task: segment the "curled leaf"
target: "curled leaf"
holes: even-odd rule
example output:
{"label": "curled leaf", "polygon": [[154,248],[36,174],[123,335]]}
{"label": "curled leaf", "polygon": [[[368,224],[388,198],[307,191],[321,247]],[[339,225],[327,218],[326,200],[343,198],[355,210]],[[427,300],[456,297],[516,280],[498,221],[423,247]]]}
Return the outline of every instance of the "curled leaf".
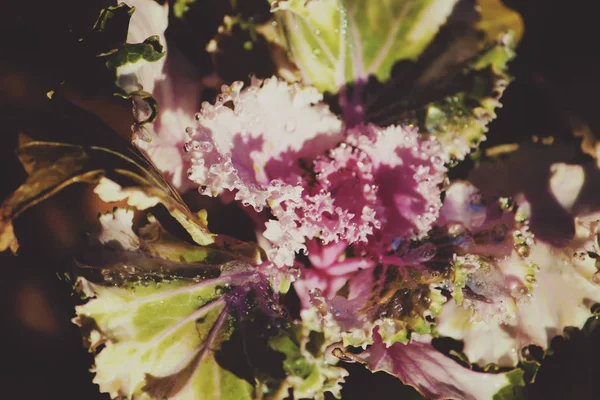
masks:
{"label": "curled leaf", "polygon": [[[5,250],[9,247],[14,250],[19,247],[13,232],[12,221],[25,211],[70,185],[76,183],[101,184],[97,188],[105,201],[117,201],[127,198],[131,204],[144,209],[162,203],[169,211],[188,231],[194,240],[200,244],[209,244],[214,241],[206,226],[206,222],[190,212],[176,193],[153,168],[135,154],[125,155],[105,148],[94,146],[81,146],[47,142],[30,141],[19,148],[18,155],[28,174],[27,180],[10,196],[2,204],[0,215],[0,250]],[[134,185],[125,188],[105,177],[107,176],[127,182]]]}
{"label": "curled leaf", "polygon": [[112,69],[118,72],[120,68],[122,69],[131,68],[132,65],[141,62],[154,62],[159,60],[165,55],[159,37],[155,35],[145,39],[142,43],[132,44],[127,43],[115,53],[111,54],[110,58],[106,62],[107,68]]}
{"label": "curled leaf", "polygon": [[463,366],[436,350],[431,344],[431,337],[426,335],[422,336],[408,344],[397,343],[389,347],[383,343],[378,333],[374,332],[374,344],[367,350],[355,356],[349,355],[350,360],[365,363],[368,368],[373,371],[383,371],[398,377],[405,383],[412,386],[428,399],[437,400],[451,398],[468,400],[501,399],[524,399],[524,387],[523,372],[517,369],[509,372],[496,374],[477,372]]}
{"label": "curled leaf", "polygon": [[487,42],[493,42],[504,33],[512,31],[517,42],[522,38],[524,31],[524,27],[523,18],[515,11],[506,6],[502,0],[477,0],[481,15],[481,19],[476,25],[478,29],[485,32]]}
{"label": "curled leaf", "polygon": [[341,398],[341,385],[348,373],[344,368],[334,366],[336,359],[326,354],[328,343],[321,333],[311,331],[298,323],[291,329],[272,338],[269,342],[269,347],[285,355],[283,366],[286,376],[280,390],[287,391],[292,388],[295,398],[304,399],[324,399],[325,392],[329,392],[337,398]]}

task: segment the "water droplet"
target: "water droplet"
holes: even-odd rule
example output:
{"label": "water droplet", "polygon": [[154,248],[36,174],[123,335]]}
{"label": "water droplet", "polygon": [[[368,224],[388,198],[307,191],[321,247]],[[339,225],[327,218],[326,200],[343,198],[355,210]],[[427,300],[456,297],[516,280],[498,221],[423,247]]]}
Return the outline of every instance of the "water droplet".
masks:
{"label": "water droplet", "polygon": [[204,152],[210,152],[213,150],[213,146],[210,142],[206,141],[202,142],[199,142],[198,150]]}
{"label": "water droplet", "polygon": [[297,281],[301,276],[301,269],[297,267],[290,267],[288,270],[289,275],[291,280],[293,281]]}
{"label": "water droplet", "polygon": [[197,119],[203,118],[210,120],[215,118],[216,117],[215,108],[209,103],[205,101],[202,104],[201,113],[200,118],[197,117]]}
{"label": "water droplet", "polygon": [[231,174],[234,168],[232,162],[230,161],[226,161],[223,165],[223,172],[227,174]]}
{"label": "water droplet", "polygon": [[232,93],[239,93],[239,92],[242,88],[244,84],[242,81],[235,81],[231,84],[230,88]]}
{"label": "water droplet", "polygon": [[522,245],[517,248],[517,251],[520,256],[525,257],[529,256],[530,252],[530,248],[529,247],[525,245]]}
{"label": "water droplet", "polygon": [[287,121],[285,125],[285,130],[289,133],[293,133],[296,129],[296,125],[294,120],[292,119],[291,119]]}

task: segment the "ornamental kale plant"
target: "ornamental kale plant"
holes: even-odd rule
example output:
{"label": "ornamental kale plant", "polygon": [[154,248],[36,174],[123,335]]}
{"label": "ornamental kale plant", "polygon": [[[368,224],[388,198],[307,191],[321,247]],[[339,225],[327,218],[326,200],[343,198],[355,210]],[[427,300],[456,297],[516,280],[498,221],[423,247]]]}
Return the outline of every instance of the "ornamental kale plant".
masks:
{"label": "ornamental kale plant", "polygon": [[[349,362],[393,375],[428,399],[525,399],[527,384],[533,381],[552,339],[591,321],[600,298],[598,207],[580,200],[591,165],[562,162],[560,149],[544,143],[479,149],[511,78],[509,67],[524,28],[520,16],[498,0],[348,0],[178,1],[129,0],[119,4],[105,4],[95,24],[78,41],[109,78],[104,89],[126,101],[131,128],[129,146],[115,140],[115,123],[92,104],[74,100],[69,81],[47,93],[51,103],[84,130],[79,137],[40,140],[22,136],[17,153],[28,178],[2,205],[0,213],[0,250],[19,250],[13,222],[25,211],[72,185],[84,185],[103,211],[67,267],[79,300],[73,319],[95,359],[93,383],[111,399],[341,399]],[[584,151],[595,156],[597,147],[588,137]],[[225,224],[218,222],[234,209],[236,217]],[[532,189],[541,178],[544,196]]]}

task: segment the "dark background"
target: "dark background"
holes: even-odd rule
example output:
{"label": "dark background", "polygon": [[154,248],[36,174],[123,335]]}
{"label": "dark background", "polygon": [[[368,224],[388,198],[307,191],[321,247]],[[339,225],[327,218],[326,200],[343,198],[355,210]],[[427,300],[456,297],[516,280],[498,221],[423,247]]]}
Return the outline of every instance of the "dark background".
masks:
{"label": "dark background", "polygon": [[[92,223],[80,219],[82,188],[76,188],[23,215],[16,227],[21,236],[22,248],[18,258],[6,253],[0,255],[0,356],[0,398],[39,399],[105,399],[91,383],[92,374],[87,371],[93,359],[82,347],[79,331],[71,322],[75,298],[71,296],[70,285],[56,277],[68,260],[66,256],[79,240],[70,233],[73,227]],[[596,133],[600,133],[600,60],[598,18],[591,0],[554,1],[550,0],[506,0],[507,4],[521,13],[525,21],[526,31],[510,71],[516,78],[505,94],[498,119],[492,124],[487,145],[528,140],[532,135],[557,137],[571,142],[573,116],[584,122]],[[98,8],[91,2],[3,2],[0,19],[0,155],[0,197],[5,198],[25,177],[14,155],[17,133],[35,133],[41,137],[59,130],[86,135],[86,125],[76,126],[63,120],[48,108],[44,93],[67,76],[76,77],[70,84],[93,87],[103,72],[90,65],[88,70],[77,59],[79,48],[72,38],[72,32],[94,23]],[[541,368],[536,383],[529,388],[528,399],[599,399],[600,393],[597,377],[600,373],[600,331],[596,330],[590,337],[578,333],[570,340],[557,339],[553,345],[554,353]],[[344,399],[404,398],[413,395],[392,377],[381,373],[372,375],[357,366],[351,366],[351,375],[345,387]],[[102,105],[111,116],[129,112],[128,104],[114,100]],[[125,135],[128,129],[127,119],[115,117],[112,127]],[[76,96],[74,100],[93,105],[94,96],[82,100]]]}

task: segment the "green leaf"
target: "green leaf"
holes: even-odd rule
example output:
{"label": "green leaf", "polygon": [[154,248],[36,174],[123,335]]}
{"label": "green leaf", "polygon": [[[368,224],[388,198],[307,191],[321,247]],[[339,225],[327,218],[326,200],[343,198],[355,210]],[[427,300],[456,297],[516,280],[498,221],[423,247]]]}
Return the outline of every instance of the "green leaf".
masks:
{"label": "green leaf", "polygon": [[173,13],[176,18],[182,19],[189,9],[190,7],[196,0],[176,0],[173,5]]}
{"label": "green leaf", "polygon": [[524,374],[523,370],[519,369],[515,369],[503,375],[509,380],[509,384],[502,388],[493,396],[493,400],[523,400],[526,398],[525,383],[523,376]]}
{"label": "green leaf", "polygon": [[484,139],[488,123],[496,117],[495,109],[501,105],[499,100],[511,79],[507,71],[509,62],[515,55],[516,40],[522,31],[522,22],[519,16],[494,0],[480,0],[476,9],[468,2],[459,3],[448,21],[415,63],[398,63],[389,81],[369,91],[363,104],[366,119],[382,126],[393,124],[412,124],[418,126],[420,131],[436,135],[444,144],[450,154],[450,163],[461,160]]}
{"label": "green leaf", "polygon": [[234,318],[228,314],[227,304],[222,294],[228,281],[223,277],[197,283],[180,279],[159,283],[133,283],[119,287],[95,285],[81,278],[80,285],[92,299],[87,304],[77,307],[76,323],[88,332],[89,347],[93,350],[103,343],[104,347],[96,357],[94,383],[99,385],[101,392],[109,393],[114,398],[118,396],[143,399],[171,398],[176,399],[198,398],[217,399],[253,399],[253,384],[237,377],[217,363],[216,356],[223,343],[229,339],[234,328]]}
{"label": "green leaf", "polygon": [[91,299],[85,304],[77,307],[74,322],[82,328],[87,346],[96,356],[94,382],[111,397],[122,396],[141,399],[284,399],[292,389],[295,398],[322,398],[326,390],[339,396],[339,384],[347,374],[344,370],[325,363],[324,356],[324,342],[310,336],[307,331],[284,320],[278,304],[279,296],[272,290],[282,272],[224,248],[204,247],[180,242],[164,230],[153,217],[138,230],[133,226],[133,210],[118,209],[99,217],[103,228],[98,237],[100,248],[93,246],[81,256],[90,259],[90,264],[79,262],[83,274],[94,276],[91,272],[101,270],[100,283],[94,283],[80,276],[77,289]]}
{"label": "green leaf", "polygon": [[119,74],[119,69],[124,67],[131,68],[132,64],[147,62],[154,62],[159,60],[166,54],[158,36],[154,35],[149,37],[141,43],[133,44],[125,43],[120,49],[109,55],[106,64],[107,68],[114,70]]}
{"label": "green leaf", "polygon": [[[427,1],[408,2],[399,0],[369,3],[356,11],[355,0],[300,1],[290,0],[273,3],[279,31],[269,27],[260,30],[267,38],[288,50],[300,73],[297,78],[314,85],[322,91],[336,92],[347,83],[354,83],[339,94],[344,116],[348,123],[372,122],[380,126],[399,124],[418,126],[420,132],[438,136],[448,149],[450,163],[461,160],[484,139],[488,123],[496,117],[495,109],[500,106],[499,100],[511,79],[507,72],[507,64],[515,55],[514,48],[523,31],[522,20],[518,14],[504,6],[499,0],[479,0],[476,6],[471,2],[449,2],[433,4]],[[391,51],[379,71],[366,68],[356,71],[374,53],[387,49],[384,32],[390,32],[390,24],[398,29],[398,37],[391,35],[393,45],[403,49]],[[428,27],[422,41],[406,44],[415,28],[418,32],[423,25]],[[404,18],[387,20],[386,16],[394,16],[394,11],[409,3]],[[279,63],[279,73],[287,78],[294,72]],[[337,60],[344,57],[351,59],[342,65]],[[340,51],[342,41],[347,48]],[[366,80],[372,74],[376,79]]]}
{"label": "green leaf", "polygon": [[522,17],[515,11],[505,6],[502,0],[476,0],[481,14],[481,19],[477,24],[477,28],[485,33],[486,41],[491,42],[496,40],[505,33],[512,31],[515,35],[515,39],[518,43],[523,35],[524,31],[524,25]]}
{"label": "green leaf", "polygon": [[[139,127],[155,121],[158,115],[158,105],[152,94],[144,90],[142,83],[138,78],[138,71],[149,63],[153,63],[158,61],[164,57],[166,53],[158,35],[153,35],[144,40],[143,42],[134,44],[126,43],[105,56],[107,69],[114,71],[116,86],[120,89],[115,92],[118,97],[133,99],[135,124]],[[159,74],[162,69],[161,64],[153,67],[154,72]],[[150,83],[154,86],[154,81]]]}
{"label": "green leaf", "polygon": [[[348,373],[343,369],[326,364],[320,353],[316,358],[301,348],[292,337],[298,330],[281,331],[278,336],[267,339],[271,350],[284,356],[283,365],[269,365],[268,368],[283,368],[284,374],[268,375],[268,370],[257,368],[256,356],[242,345],[238,352],[231,353],[232,343],[244,333],[244,320],[261,311],[257,306],[238,310],[231,306],[237,299],[236,289],[262,278],[248,269],[210,279],[198,280],[178,278],[160,281],[146,280],[122,283],[118,287],[95,284],[80,277],[78,289],[91,298],[86,304],[76,308],[77,316],[74,321],[83,331],[86,344],[92,352],[96,352],[94,383],[99,385],[100,391],[111,395],[142,399],[254,399],[258,398],[283,399],[288,397],[288,390],[292,390],[296,399],[324,399],[324,391],[330,391],[339,396],[340,388],[339,384]],[[232,362],[239,368],[245,366],[251,369],[255,379],[244,378],[230,368]]]}
{"label": "green leaf", "polygon": [[121,3],[115,6],[110,6],[101,10],[98,18],[93,27],[93,31],[88,35],[81,39],[91,44],[98,55],[109,54],[114,53],[121,46],[125,44],[131,18],[135,10],[134,8],[129,6],[124,3]]}
{"label": "green leaf", "polygon": [[229,341],[241,318],[254,310],[250,295],[256,296],[269,305],[271,293],[265,275],[260,274],[252,261],[244,261],[243,257],[228,256],[221,250],[186,244],[169,235],[153,217],[136,233],[133,224],[134,211],[118,209],[99,218],[103,228],[97,238],[101,247],[92,247],[82,255],[90,259],[90,266],[80,271],[90,276],[89,270],[101,268],[102,278],[99,283],[93,283],[82,276],[78,280],[78,291],[91,299],[87,303],[76,308],[77,316],[73,321],[82,328],[87,346],[96,353],[94,382],[113,398],[120,396],[143,399],[174,398],[254,399],[254,383],[240,378],[216,361],[225,341]]}
{"label": "green leaf", "polygon": [[[153,80],[159,79],[163,68],[163,63],[156,63],[165,57],[166,52],[164,47],[165,41],[164,33],[167,27],[167,19],[168,7],[149,1],[145,4],[140,3],[137,10],[122,3],[117,6],[105,8],[101,12],[91,34],[80,40],[85,43],[90,42],[92,51],[98,59],[103,61],[106,68],[113,77],[113,82],[115,86],[114,95],[134,100],[135,123],[139,126],[155,121],[158,113],[158,105],[151,93],[155,82]],[[141,41],[141,43],[125,43],[128,37],[134,41]],[[153,34],[147,38],[148,32]]]}
{"label": "green leaf", "polygon": [[461,161],[472,149],[477,147],[485,138],[488,124],[496,117],[495,109],[501,105],[500,99],[510,80],[506,73],[508,61],[514,57],[512,35],[507,35],[488,50],[481,53],[464,76],[471,82],[470,88],[451,96],[447,96],[443,100],[430,103],[424,109],[424,118],[421,123],[425,131],[436,135],[448,147],[452,157]]}
{"label": "green leaf", "polygon": [[[450,154],[451,160],[461,160],[486,137],[487,126],[496,116],[495,111],[497,107],[501,106],[500,99],[511,79],[507,72],[507,64],[515,55],[514,49],[515,43],[512,34],[506,34],[480,51],[475,41],[470,46],[463,41],[470,41],[469,36],[455,41],[440,52],[433,46],[418,63],[399,70],[398,75],[394,77],[365,102],[366,106],[365,119],[383,126],[393,124],[412,124],[419,127],[419,131],[437,136]],[[446,29],[455,29],[451,25]]]}
{"label": "green leaf", "polygon": [[[207,228],[206,221],[191,213],[179,196],[154,168],[133,152],[128,156],[108,149],[96,146],[80,146],[49,142],[40,142],[32,141],[21,146],[18,151],[18,155],[28,175],[27,180],[10,196],[0,206],[0,252],[10,248],[15,252],[19,245],[14,235],[12,221],[25,211],[52,196],[69,185],[76,183],[98,184],[95,190],[104,201],[111,202],[127,200],[130,205],[142,210],[160,204],[164,205],[172,216],[179,221],[190,234],[193,240],[202,245],[211,244],[214,240]],[[110,179],[127,182],[131,186],[123,187]]]}
{"label": "green leaf", "polygon": [[[112,29],[116,28],[115,20],[125,19],[128,24],[130,18],[134,11],[134,7],[129,7],[126,3],[121,3],[115,6],[110,6],[100,11],[100,14],[93,27],[93,30],[99,32],[106,32]],[[119,32],[126,36],[127,32],[126,28],[124,32]]]}
{"label": "green leaf", "polygon": [[372,74],[383,82],[390,77],[392,66],[400,60],[415,60],[432,40],[455,6],[458,0],[389,0],[374,2],[368,2],[357,0],[322,0],[318,1],[292,0],[283,1],[271,0],[272,9],[281,28],[280,42],[290,51],[292,60],[298,65],[305,83],[313,85],[320,90],[335,93],[346,83],[361,80],[366,80]]}
{"label": "green leaf", "polygon": [[[283,367],[286,377],[279,391],[293,389],[294,398],[301,399],[324,399],[325,392],[329,392],[339,399],[341,395],[341,385],[348,374],[346,370],[335,366],[327,358],[325,353],[327,344],[322,333],[311,331],[300,324],[295,324],[289,329],[270,339],[269,347],[284,355]],[[313,350],[312,354],[309,349]]]}

